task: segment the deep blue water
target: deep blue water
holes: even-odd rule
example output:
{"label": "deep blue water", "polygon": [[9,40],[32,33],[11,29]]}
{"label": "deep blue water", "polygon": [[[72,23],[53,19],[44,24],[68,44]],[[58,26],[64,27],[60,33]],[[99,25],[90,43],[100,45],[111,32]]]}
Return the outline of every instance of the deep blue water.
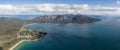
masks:
{"label": "deep blue water", "polygon": [[14,49],[17,50],[120,50],[120,21],[119,17],[118,19],[112,18],[108,18],[110,19],[103,19],[102,21],[93,23],[85,24],[39,24],[35,23],[31,25],[27,25],[26,28],[39,29],[41,29],[43,31],[48,33],[48,34],[47,38],[43,39],[39,41],[33,42],[25,42],[20,45],[16,48]]}

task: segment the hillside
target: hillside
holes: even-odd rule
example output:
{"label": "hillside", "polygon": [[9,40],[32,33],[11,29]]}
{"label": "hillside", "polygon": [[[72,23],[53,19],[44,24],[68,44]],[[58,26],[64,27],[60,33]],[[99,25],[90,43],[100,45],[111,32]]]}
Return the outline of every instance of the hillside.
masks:
{"label": "hillside", "polygon": [[[20,30],[19,32],[18,30],[17,37],[23,40],[36,41],[37,41],[43,38],[47,35],[47,33],[40,31],[42,30],[36,29],[29,29],[25,27],[28,25],[24,25],[26,26],[23,26]],[[27,24],[30,26],[30,25],[33,26],[31,24]]]}
{"label": "hillside", "polygon": [[101,19],[89,17],[84,15],[76,14],[78,15],[66,14],[64,15],[49,15],[39,16],[35,18],[32,20],[33,22],[44,23],[80,23],[78,24],[87,23],[96,22],[101,20]]}
{"label": "hillside", "polygon": [[26,22],[20,19],[16,18],[9,18],[1,17],[0,20],[0,50],[9,50],[7,49],[11,47],[19,41],[20,40],[16,39],[16,34],[20,29],[22,26],[28,24],[28,22]]}
{"label": "hillside", "polygon": [[[17,37],[16,33],[20,30],[21,27],[27,24],[34,23],[38,23],[36,22],[41,23],[80,23],[78,24],[86,23],[90,23],[100,21],[100,19],[90,17],[83,15],[78,15],[80,14],[75,15],[69,14],[65,14],[67,15],[47,15],[39,16],[31,20],[22,20],[18,18],[10,18],[0,17],[0,50],[2,49],[3,50],[7,50],[19,41],[21,39],[16,39]],[[34,35],[35,39],[36,39],[36,38]],[[43,35],[45,34],[40,34]],[[26,16],[25,18],[27,18]],[[24,32],[23,30],[22,32]],[[22,35],[24,35],[23,33]],[[39,35],[38,37],[40,37]]]}

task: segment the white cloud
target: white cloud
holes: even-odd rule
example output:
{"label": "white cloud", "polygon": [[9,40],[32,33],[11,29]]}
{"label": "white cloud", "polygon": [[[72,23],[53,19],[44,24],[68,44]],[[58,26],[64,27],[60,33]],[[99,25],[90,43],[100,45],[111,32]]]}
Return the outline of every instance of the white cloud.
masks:
{"label": "white cloud", "polygon": [[120,4],[120,1],[116,1],[117,4]]}
{"label": "white cloud", "polygon": [[25,5],[11,5],[7,4],[9,5],[0,5],[0,14],[79,14],[77,13],[82,14],[101,14],[116,15],[120,15],[119,12],[120,14],[120,8],[118,7],[110,7],[96,6],[91,6],[87,4],[72,4],[74,5],[66,4],[39,4]]}

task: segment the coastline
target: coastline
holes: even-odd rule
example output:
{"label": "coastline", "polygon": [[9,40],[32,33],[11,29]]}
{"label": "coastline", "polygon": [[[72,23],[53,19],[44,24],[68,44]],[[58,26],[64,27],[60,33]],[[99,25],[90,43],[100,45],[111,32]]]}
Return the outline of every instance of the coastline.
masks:
{"label": "coastline", "polygon": [[12,47],[8,50],[12,50],[25,41],[28,41],[26,40],[22,40],[20,41]]}

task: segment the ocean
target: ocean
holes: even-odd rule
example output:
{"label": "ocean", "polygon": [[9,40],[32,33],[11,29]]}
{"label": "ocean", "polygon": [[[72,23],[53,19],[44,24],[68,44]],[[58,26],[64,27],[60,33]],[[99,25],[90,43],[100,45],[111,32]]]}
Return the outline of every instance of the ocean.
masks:
{"label": "ocean", "polygon": [[75,24],[71,23],[67,24],[62,24],[46,23],[36,23],[26,26],[26,28],[39,29],[43,31],[43,32],[47,32],[48,33],[47,37],[39,41],[31,42],[25,42],[21,44],[17,47],[16,46],[15,50],[120,50],[120,18],[111,18],[107,19],[104,19],[101,21],[93,23],[83,24]]}

